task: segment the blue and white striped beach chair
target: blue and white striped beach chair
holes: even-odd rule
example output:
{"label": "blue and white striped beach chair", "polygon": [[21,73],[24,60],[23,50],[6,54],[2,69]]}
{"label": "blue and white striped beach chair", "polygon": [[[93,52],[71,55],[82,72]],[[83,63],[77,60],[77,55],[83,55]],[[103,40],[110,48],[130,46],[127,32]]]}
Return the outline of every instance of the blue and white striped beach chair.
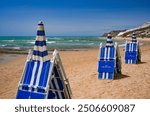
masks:
{"label": "blue and white striped beach chair", "polygon": [[141,62],[141,53],[139,43],[136,38],[136,36],[134,33],[132,36],[132,42],[130,42],[126,41],[125,48],[125,54],[124,59],[125,57],[125,63],[128,64],[135,64],[139,62]]}
{"label": "blue and white striped beach chair", "polygon": [[42,22],[41,21],[38,25],[37,35],[35,43],[34,50],[29,52],[25,66],[19,85],[16,97],[18,99],[70,99],[71,97],[71,90],[70,85],[63,68],[59,54],[56,49],[53,53],[53,58],[50,60],[48,57],[48,53],[46,45],[45,35],[44,26]]}
{"label": "blue and white striped beach chair", "polygon": [[100,55],[99,53],[98,69],[98,78],[101,79],[107,79],[111,80],[114,79],[115,75],[120,74],[121,74],[121,61],[119,52],[117,43],[116,42],[114,46],[112,39],[112,38],[109,34],[108,37],[106,45],[104,47],[102,43],[100,45],[99,51]]}

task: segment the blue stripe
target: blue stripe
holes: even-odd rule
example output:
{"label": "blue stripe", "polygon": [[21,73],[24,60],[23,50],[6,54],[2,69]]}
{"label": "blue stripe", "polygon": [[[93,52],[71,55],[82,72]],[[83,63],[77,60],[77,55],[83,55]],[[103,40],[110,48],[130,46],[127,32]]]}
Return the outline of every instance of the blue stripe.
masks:
{"label": "blue stripe", "polygon": [[137,43],[133,43],[133,51],[136,51],[137,49]]}
{"label": "blue stripe", "polygon": [[109,39],[110,39],[113,37],[111,36],[106,37]]}
{"label": "blue stripe", "polygon": [[37,36],[45,36],[45,31],[43,30],[38,30],[37,32]]}
{"label": "blue stripe", "polygon": [[23,84],[30,84],[32,73],[34,65],[34,62],[33,61],[29,61],[27,65],[27,70],[26,70]]}
{"label": "blue stripe", "polygon": [[48,55],[48,54],[47,50],[42,52],[38,51],[35,51],[34,49],[33,54],[33,55],[43,57]]}
{"label": "blue stripe", "polygon": [[58,92],[59,91],[55,91],[55,93],[57,97],[57,99],[60,99]]}
{"label": "blue stripe", "polygon": [[115,49],[116,48],[112,47],[110,49],[110,59],[113,60],[115,56],[114,55]]}
{"label": "blue stripe", "polygon": [[98,76],[98,78],[102,79],[102,74],[104,73],[99,73]]}
{"label": "blue stripe", "polygon": [[107,41],[107,43],[111,43],[110,44],[114,42],[112,41]]}
{"label": "blue stripe", "polygon": [[111,80],[113,79],[114,75],[114,73],[109,73],[108,75],[108,79]]}
{"label": "blue stripe", "polygon": [[100,51],[101,51],[100,54],[100,60],[104,59],[105,48],[103,46]]}
{"label": "blue stripe", "polygon": [[37,87],[37,92],[45,93],[45,90],[46,89],[42,88]]}
{"label": "blue stripe", "polygon": [[63,87],[62,80],[59,78],[57,78],[57,82],[60,90],[61,90],[65,89]]}
{"label": "blue stripe", "polygon": [[41,26],[45,25],[42,23],[37,24],[40,26]]}
{"label": "blue stripe", "polygon": [[54,88],[51,88],[56,90],[57,89],[55,83],[53,78],[52,81],[51,80],[53,87]]}
{"label": "blue stripe", "polygon": [[31,94],[32,93],[24,90],[18,90],[17,94],[16,99],[29,99],[29,97]]}
{"label": "blue stripe", "polygon": [[132,39],[136,39],[135,35],[134,37],[133,35]]}
{"label": "blue stripe", "polygon": [[22,90],[29,90],[29,87],[26,85],[22,85]]}
{"label": "blue stripe", "polygon": [[46,87],[47,82],[48,78],[49,70],[50,66],[50,62],[48,61],[47,61],[43,63],[43,65],[40,78],[39,83],[38,87],[39,86]]}
{"label": "blue stripe", "polygon": [[59,77],[59,73],[58,72],[56,66],[54,66],[54,73],[55,77]]}
{"label": "blue stripe", "polygon": [[48,95],[48,99],[55,99],[55,93],[50,90]]}
{"label": "blue stripe", "polygon": [[65,99],[64,92],[61,92],[62,99]]}
{"label": "blue stripe", "polygon": [[126,51],[129,51],[129,46],[130,46],[128,42],[126,45]]}
{"label": "blue stripe", "polygon": [[42,46],[40,47],[45,46],[46,46],[46,41],[45,40],[41,41],[37,41],[36,39],[35,44],[37,46]]}
{"label": "blue stripe", "polygon": [[137,40],[132,40],[132,42],[137,42]]}
{"label": "blue stripe", "polygon": [[43,93],[35,92],[37,93],[31,92],[30,99],[45,99],[46,95],[47,94]]}

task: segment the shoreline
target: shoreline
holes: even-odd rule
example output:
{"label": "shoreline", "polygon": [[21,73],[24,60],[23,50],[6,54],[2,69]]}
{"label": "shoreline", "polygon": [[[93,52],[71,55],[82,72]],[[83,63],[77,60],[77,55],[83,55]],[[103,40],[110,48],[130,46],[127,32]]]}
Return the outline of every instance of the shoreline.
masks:
{"label": "shoreline", "polygon": [[[0,48],[0,54],[28,54],[29,49],[34,49],[32,48],[16,48],[18,49],[14,48]],[[94,46],[92,47],[85,47],[71,48],[57,48],[57,47],[55,48],[59,51],[80,51],[90,49],[99,49],[99,46]],[[119,47],[123,47],[125,43],[125,41],[131,41],[131,38],[127,38],[115,37],[117,38],[113,38],[113,40],[118,41],[119,39],[120,43],[118,45]],[[137,39],[139,42],[140,43],[144,45],[145,46],[150,45],[150,38],[143,38],[145,39],[141,38],[137,38]],[[50,53],[54,51],[54,49],[50,49],[48,46],[48,50]],[[107,40],[102,38],[101,38],[101,40]]]}

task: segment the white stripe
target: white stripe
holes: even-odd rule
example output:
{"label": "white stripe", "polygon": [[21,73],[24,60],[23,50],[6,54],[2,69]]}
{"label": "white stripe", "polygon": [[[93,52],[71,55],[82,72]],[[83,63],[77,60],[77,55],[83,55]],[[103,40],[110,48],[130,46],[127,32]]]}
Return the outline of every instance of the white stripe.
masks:
{"label": "white stripe", "polygon": [[106,75],[106,79],[108,79],[108,77],[109,73],[107,71]]}
{"label": "white stripe", "polygon": [[[60,90],[59,86],[57,82],[56,77],[54,78],[54,82],[55,84],[57,89]],[[62,99],[62,96],[60,91],[57,91],[59,95],[60,99]]]}
{"label": "white stripe", "polygon": [[139,44],[135,43],[136,47],[136,51],[138,51],[138,45]]}
{"label": "white stripe", "polygon": [[105,77],[105,72],[103,72],[102,75],[102,79],[106,78]]}
{"label": "white stripe", "polygon": [[129,61],[128,59],[128,63],[129,65]]}
{"label": "white stripe", "polygon": [[134,60],[131,60],[131,65],[133,61]]}
{"label": "white stripe", "polygon": [[131,51],[131,44],[129,44],[129,51]]}
{"label": "white stripe", "polygon": [[37,62],[34,62],[34,65],[32,73],[31,81],[30,82],[30,86],[32,86],[35,78],[35,75],[37,66]]}
{"label": "white stripe", "polygon": [[36,40],[41,41],[46,40],[45,37],[46,36],[38,36],[37,35]]}
{"label": "white stripe", "polygon": [[39,84],[39,82],[42,70],[43,64],[43,62],[40,62],[40,65],[38,71],[36,82],[35,86],[38,86]]}
{"label": "white stripe", "polygon": [[134,44],[132,42],[132,51],[134,51],[134,50],[133,47],[134,49]]}
{"label": "white stripe", "polygon": [[43,47],[35,45],[34,48],[35,51],[39,51],[42,52],[47,50],[47,47],[45,46],[41,46]]}
{"label": "white stripe", "polygon": [[106,59],[110,60],[110,48],[108,48],[108,57],[107,55],[108,58]]}
{"label": "white stripe", "polygon": [[104,51],[104,60],[106,60],[106,58],[107,48],[105,46]]}
{"label": "white stripe", "polygon": [[48,56],[41,57],[41,56],[32,55],[32,59],[34,60],[41,61],[45,61],[49,60],[48,57]]}
{"label": "white stripe", "polygon": [[37,30],[44,31],[44,26],[39,25],[37,29]]}

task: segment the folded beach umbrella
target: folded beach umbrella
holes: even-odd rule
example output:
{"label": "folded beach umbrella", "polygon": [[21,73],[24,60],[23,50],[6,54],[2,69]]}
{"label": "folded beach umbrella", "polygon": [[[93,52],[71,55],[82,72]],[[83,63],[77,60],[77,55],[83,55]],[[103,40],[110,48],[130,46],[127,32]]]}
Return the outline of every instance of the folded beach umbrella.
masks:
{"label": "folded beach umbrella", "polygon": [[33,52],[33,57],[32,55],[33,59],[33,60],[40,61],[45,61],[50,60],[48,58],[48,54],[46,45],[45,32],[44,28],[44,24],[40,21],[38,24],[37,33],[36,39]]}
{"label": "folded beach umbrella", "polygon": [[108,33],[106,44],[106,46],[113,46],[114,45],[112,40],[112,36],[109,34]]}

